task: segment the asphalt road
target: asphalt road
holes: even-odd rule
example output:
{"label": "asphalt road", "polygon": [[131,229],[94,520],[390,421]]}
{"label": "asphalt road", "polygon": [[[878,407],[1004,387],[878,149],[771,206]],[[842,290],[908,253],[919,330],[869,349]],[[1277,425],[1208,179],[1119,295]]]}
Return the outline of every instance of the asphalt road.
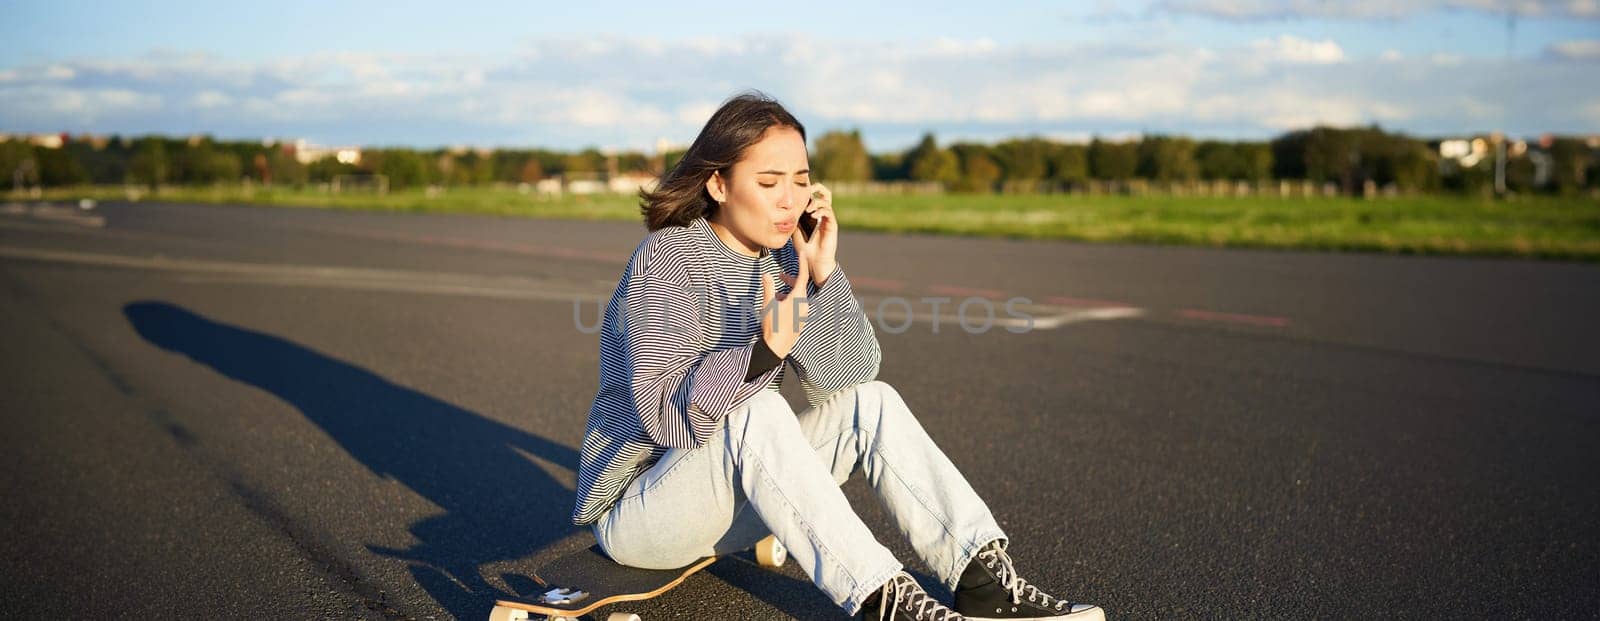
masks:
{"label": "asphalt road", "polygon": [[[1104,606],[1112,618],[1595,618],[1600,604],[1600,264],[987,240],[851,232],[844,204],[840,261],[877,317],[884,359],[880,378],[895,386],[1002,521],[1022,574],[1051,591]],[[552,221],[243,207],[108,204],[91,211],[9,204],[0,210],[0,382],[0,599],[6,617],[194,618],[198,617],[483,619],[496,596],[532,593],[538,562],[591,541],[569,522],[577,447],[596,380],[597,337],[585,331],[644,231],[637,223]],[[631,607],[648,618],[843,619],[793,565],[774,573],[728,558],[668,597]],[[983,307],[1021,296],[1035,329],[968,331],[950,315],[969,296],[968,328],[983,327]],[[862,482],[845,486],[857,511],[912,568],[921,569]]]}

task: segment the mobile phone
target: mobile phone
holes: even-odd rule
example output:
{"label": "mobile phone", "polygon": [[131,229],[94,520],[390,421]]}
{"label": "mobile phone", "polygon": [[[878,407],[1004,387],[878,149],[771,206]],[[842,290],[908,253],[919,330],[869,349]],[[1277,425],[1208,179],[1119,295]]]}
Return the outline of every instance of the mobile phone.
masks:
{"label": "mobile phone", "polygon": [[799,219],[799,225],[803,233],[805,239],[809,240],[813,233],[818,223],[814,215],[808,212],[803,212]]}
{"label": "mobile phone", "polygon": [[[799,221],[799,225],[803,233],[805,239],[809,240],[819,222],[813,213],[803,211]],[[808,198],[806,208],[809,208],[814,201],[819,197],[815,190]]]}

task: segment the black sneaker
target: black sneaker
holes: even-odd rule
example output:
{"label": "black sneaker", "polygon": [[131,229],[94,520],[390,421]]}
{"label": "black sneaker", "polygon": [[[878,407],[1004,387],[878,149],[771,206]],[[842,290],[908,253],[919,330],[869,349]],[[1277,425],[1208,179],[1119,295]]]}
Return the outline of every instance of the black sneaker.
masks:
{"label": "black sneaker", "polygon": [[1104,621],[1103,609],[1093,605],[1071,602],[1045,593],[1018,576],[1008,555],[998,540],[984,546],[972,560],[961,576],[954,597],[955,609],[971,621],[1022,620],[1057,621]]}
{"label": "black sneaker", "polygon": [[963,617],[937,601],[926,593],[913,577],[903,571],[894,575],[880,590],[866,600],[855,618],[859,621],[963,621]]}

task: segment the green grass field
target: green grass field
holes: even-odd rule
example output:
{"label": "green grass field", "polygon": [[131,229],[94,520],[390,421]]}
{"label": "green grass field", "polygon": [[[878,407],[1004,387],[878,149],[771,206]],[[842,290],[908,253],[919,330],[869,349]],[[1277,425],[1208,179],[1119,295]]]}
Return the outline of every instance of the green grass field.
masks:
{"label": "green grass field", "polygon": [[[1499,256],[1600,261],[1600,202],[1592,198],[1519,197],[1501,201],[1449,196],[1398,197],[1369,200],[1346,198],[1239,198],[1143,196],[995,195],[952,194],[936,196],[840,196],[835,205],[845,229],[1094,241],[1360,251],[1418,254]],[[619,195],[545,197],[499,188],[452,188],[432,197],[420,189],[379,196],[277,188],[252,190],[233,186],[212,188],[168,188],[142,199],[168,202],[265,204],[286,206],[638,221],[637,200]],[[127,200],[121,187],[52,189],[45,194],[51,200]]]}

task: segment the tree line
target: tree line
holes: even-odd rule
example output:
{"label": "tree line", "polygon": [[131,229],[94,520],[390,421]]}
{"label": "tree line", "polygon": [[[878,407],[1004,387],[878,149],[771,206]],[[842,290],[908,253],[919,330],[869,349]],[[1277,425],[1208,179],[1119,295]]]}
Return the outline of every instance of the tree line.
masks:
{"label": "tree line", "polygon": [[339,175],[382,174],[389,178],[391,187],[400,188],[428,185],[466,185],[535,182],[554,175],[586,173],[597,175],[609,170],[647,171],[661,166],[652,166],[651,157],[641,153],[625,153],[608,156],[593,148],[571,153],[542,149],[469,150],[392,148],[363,148],[358,162],[348,163],[331,154],[304,164],[296,157],[294,144],[257,141],[224,141],[205,136],[182,138],[147,136],[132,138],[113,136],[106,138],[68,137],[60,147],[43,146],[16,139],[0,141],[0,171],[10,172],[14,183],[59,186],[90,184],[199,185],[248,181],[262,184],[298,186],[329,182]]}
{"label": "tree line", "polygon": [[[1226,181],[1257,183],[1285,180],[1332,184],[1344,193],[1357,194],[1368,182],[1404,192],[1483,192],[1494,186],[1496,173],[1494,156],[1472,162],[1439,156],[1439,143],[1373,127],[1319,127],[1288,132],[1267,141],[1198,140],[1177,135],[1150,135],[1134,140],[1093,139],[1086,143],[1070,143],[1035,137],[1015,138],[992,144],[962,141],[942,147],[931,132],[905,152],[870,153],[857,130],[828,132],[815,139],[811,163],[816,179],[826,181],[932,181],[953,192],[1049,192],[1081,187],[1092,182],[1161,182]],[[11,172],[13,186],[64,186],[88,184],[199,185],[246,181],[268,185],[324,184],[343,174],[382,174],[392,187],[535,183],[548,177],[597,178],[623,173],[659,174],[681,157],[682,151],[604,153],[594,148],[568,152],[544,149],[503,149],[489,150],[385,148],[363,149],[358,163],[341,162],[334,154],[304,164],[295,156],[294,144],[155,136],[111,138],[67,137],[58,148],[15,139],[0,142],[0,171]],[[1572,194],[1600,187],[1600,153],[1579,137],[1551,137],[1530,148],[1505,152],[1504,186],[1511,191]]]}

